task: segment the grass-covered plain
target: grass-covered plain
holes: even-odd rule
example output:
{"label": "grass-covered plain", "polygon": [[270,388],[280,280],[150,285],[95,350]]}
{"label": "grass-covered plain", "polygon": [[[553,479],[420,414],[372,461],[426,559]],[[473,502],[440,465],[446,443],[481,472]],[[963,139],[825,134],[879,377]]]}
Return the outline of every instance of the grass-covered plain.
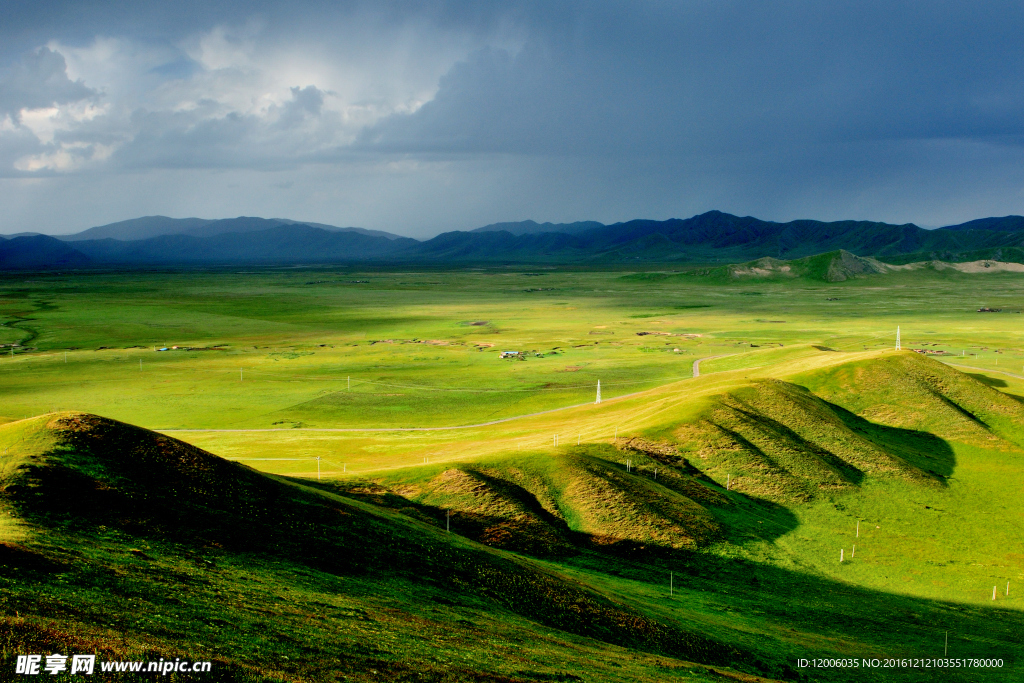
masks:
{"label": "grass-covered plain", "polygon": [[[684,273],[652,280],[619,271],[536,270],[360,272],[283,269],[246,273],[224,272],[6,276],[0,282],[0,333],[35,350],[0,348],[0,369],[6,416],[23,417],[62,407],[86,410],[152,428],[393,427],[469,424],[587,401],[600,379],[604,397],[633,392],[689,376],[695,357],[727,356],[706,362],[707,372],[756,365],[761,351],[809,342],[848,351],[891,347],[900,324],[904,346],[971,354],[962,361],[983,368],[1024,370],[1024,353],[1019,348],[1020,277],[1016,274],[899,273],[836,284],[810,281],[720,283]],[[497,360],[504,350],[530,352],[525,361]],[[999,313],[976,313],[981,306],[1004,309]],[[153,348],[180,346],[164,353]]]}
{"label": "grass-covered plain", "polygon": [[[1,413],[14,421],[0,427],[5,514],[0,529],[10,571],[3,575],[10,654],[26,643],[78,641],[106,651],[176,653],[200,646],[241,679],[320,680],[337,672],[356,680],[752,680],[1018,680],[1022,664],[1024,437],[1024,279],[1014,273],[900,272],[830,284],[807,279],[726,280],[691,272],[490,269],[351,272],[342,270],[8,276],[0,285],[4,340],[23,343],[0,350]],[[1003,658],[1001,670],[813,671],[794,667],[798,657],[941,657],[948,631],[950,656]],[[152,429],[268,474],[236,469],[177,442],[72,415],[21,420],[57,409],[91,413]],[[65,491],[73,479],[100,497],[51,504],[27,491]],[[298,662],[313,651],[320,659],[346,654],[335,667]],[[145,460],[155,442],[175,464]],[[899,324],[904,348],[932,352],[891,351]],[[136,624],[103,615],[126,613],[129,599]],[[505,350],[524,351],[524,360],[499,360]],[[598,379],[604,400],[593,404]]]}

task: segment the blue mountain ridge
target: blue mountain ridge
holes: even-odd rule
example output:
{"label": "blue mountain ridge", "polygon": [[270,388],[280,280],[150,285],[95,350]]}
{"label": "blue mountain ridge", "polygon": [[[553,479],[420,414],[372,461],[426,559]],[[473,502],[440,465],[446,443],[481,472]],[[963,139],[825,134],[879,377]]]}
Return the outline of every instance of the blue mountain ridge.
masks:
{"label": "blue mountain ridge", "polygon": [[[1024,261],[1024,216],[987,218],[928,231],[913,224],[897,225],[879,222],[798,220],[782,223],[712,211],[686,219],[635,220],[609,225],[593,222],[542,225],[531,221],[490,225],[473,231],[450,231],[422,241],[379,231],[306,224],[289,220],[243,217],[214,221],[152,217],[103,226],[61,238],[42,235],[18,237],[0,242],[0,269],[104,266],[220,264],[329,263],[393,262],[400,263],[691,263],[714,264],[745,262],[763,257],[793,259],[839,250],[894,263],[927,260],[963,261],[982,259]],[[169,226],[175,232],[150,235]],[[123,235],[150,236],[124,240]]]}

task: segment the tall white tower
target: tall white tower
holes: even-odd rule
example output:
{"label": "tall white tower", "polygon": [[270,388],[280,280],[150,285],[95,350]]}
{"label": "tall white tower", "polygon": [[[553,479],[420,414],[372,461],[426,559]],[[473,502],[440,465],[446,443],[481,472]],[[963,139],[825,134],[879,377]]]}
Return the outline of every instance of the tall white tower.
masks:
{"label": "tall white tower", "polygon": [[900,328],[898,325],[897,330],[896,341],[895,350],[901,350],[900,332]]}
{"label": "tall white tower", "polygon": [[600,382],[598,379],[597,386],[597,390],[595,404],[600,404],[601,402],[601,395]]}

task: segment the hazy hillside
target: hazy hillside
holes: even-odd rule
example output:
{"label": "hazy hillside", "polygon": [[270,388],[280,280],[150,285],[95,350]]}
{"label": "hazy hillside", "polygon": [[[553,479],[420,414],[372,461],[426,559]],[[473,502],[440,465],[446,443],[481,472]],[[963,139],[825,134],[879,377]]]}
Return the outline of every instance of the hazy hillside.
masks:
{"label": "hazy hillside", "polygon": [[994,217],[978,219],[956,225],[947,226],[940,229],[947,230],[990,230],[995,231],[1008,232],[1024,230],[1024,216],[1013,215],[1004,217]]}
{"label": "hazy hillside", "polygon": [[139,240],[166,234],[178,234],[185,233],[213,222],[212,220],[196,218],[186,218],[178,219],[161,216],[147,216],[94,227],[75,234],[60,235],[60,239],[67,241],[74,241],[108,239],[127,240]]}
{"label": "hazy hillside", "polygon": [[243,233],[260,231],[284,225],[307,225],[331,232],[353,232],[366,235],[399,239],[398,235],[381,231],[350,227],[344,228],[318,223],[310,223],[278,218],[267,219],[255,217],[240,217],[229,219],[171,218],[163,216],[148,216],[95,227],[75,234],[59,236],[64,241],[76,241],[111,239],[128,241],[141,240],[164,235],[190,235],[198,237],[209,237],[226,233]]}
{"label": "hazy hillside", "polygon": [[416,244],[415,240],[404,238],[391,239],[379,236],[370,236],[354,232],[332,232],[302,224],[278,225],[259,231],[222,233],[207,237],[188,235],[164,235],[143,240],[125,241],[111,239],[76,242],[75,247],[97,262],[125,264],[136,263],[224,263],[255,262],[276,263],[302,261],[311,262],[354,261],[385,257],[400,249]]}
{"label": "hazy hillside", "polygon": [[7,239],[0,238],[0,268],[9,269],[27,269],[45,267],[81,267],[89,264],[91,259],[58,239],[43,234],[33,236],[24,236]]}
{"label": "hazy hillside", "polygon": [[555,233],[577,234],[589,230],[604,227],[604,224],[594,221],[582,221],[570,223],[561,223],[557,224],[548,222],[539,224],[531,220],[517,222],[500,222],[474,229],[471,233],[504,231],[516,235],[530,234],[550,232]]}
{"label": "hazy hillside", "polygon": [[270,219],[284,225],[305,225],[326,230],[330,232],[351,232],[371,236],[385,237],[392,240],[403,239],[403,236],[388,232],[357,227],[339,227],[320,223],[279,218]]}

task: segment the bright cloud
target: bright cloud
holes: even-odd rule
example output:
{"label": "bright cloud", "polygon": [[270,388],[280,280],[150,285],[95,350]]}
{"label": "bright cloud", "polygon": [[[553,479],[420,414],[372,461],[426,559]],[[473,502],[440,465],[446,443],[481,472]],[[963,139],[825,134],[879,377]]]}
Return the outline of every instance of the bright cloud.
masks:
{"label": "bright cloud", "polygon": [[430,40],[410,34],[407,26],[397,23],[375,38],[384,43],[367,52],[367,39],[354,27],[338,36],[338,45],[295,44],[269,32],[264,21],[247,21],[235,26],[218,25],[169,44],[150,44],[131,38],[99,37],[81,46],[55,40],[22,58],[0,82],[0,105],[8,103],[7,123],[0,134],[30,134],[37,144],[35,150],[11,149],[5,157],[0,144],[0,173],[82,172],[103,163],[108,170],[154,168],[271,168],[319,161],[339,155],[365,128],[390,115],[414,112],[433,96],[440,76],[480,42],[472,37],[452,40],[449,34],[424,57],[408,46]]}

